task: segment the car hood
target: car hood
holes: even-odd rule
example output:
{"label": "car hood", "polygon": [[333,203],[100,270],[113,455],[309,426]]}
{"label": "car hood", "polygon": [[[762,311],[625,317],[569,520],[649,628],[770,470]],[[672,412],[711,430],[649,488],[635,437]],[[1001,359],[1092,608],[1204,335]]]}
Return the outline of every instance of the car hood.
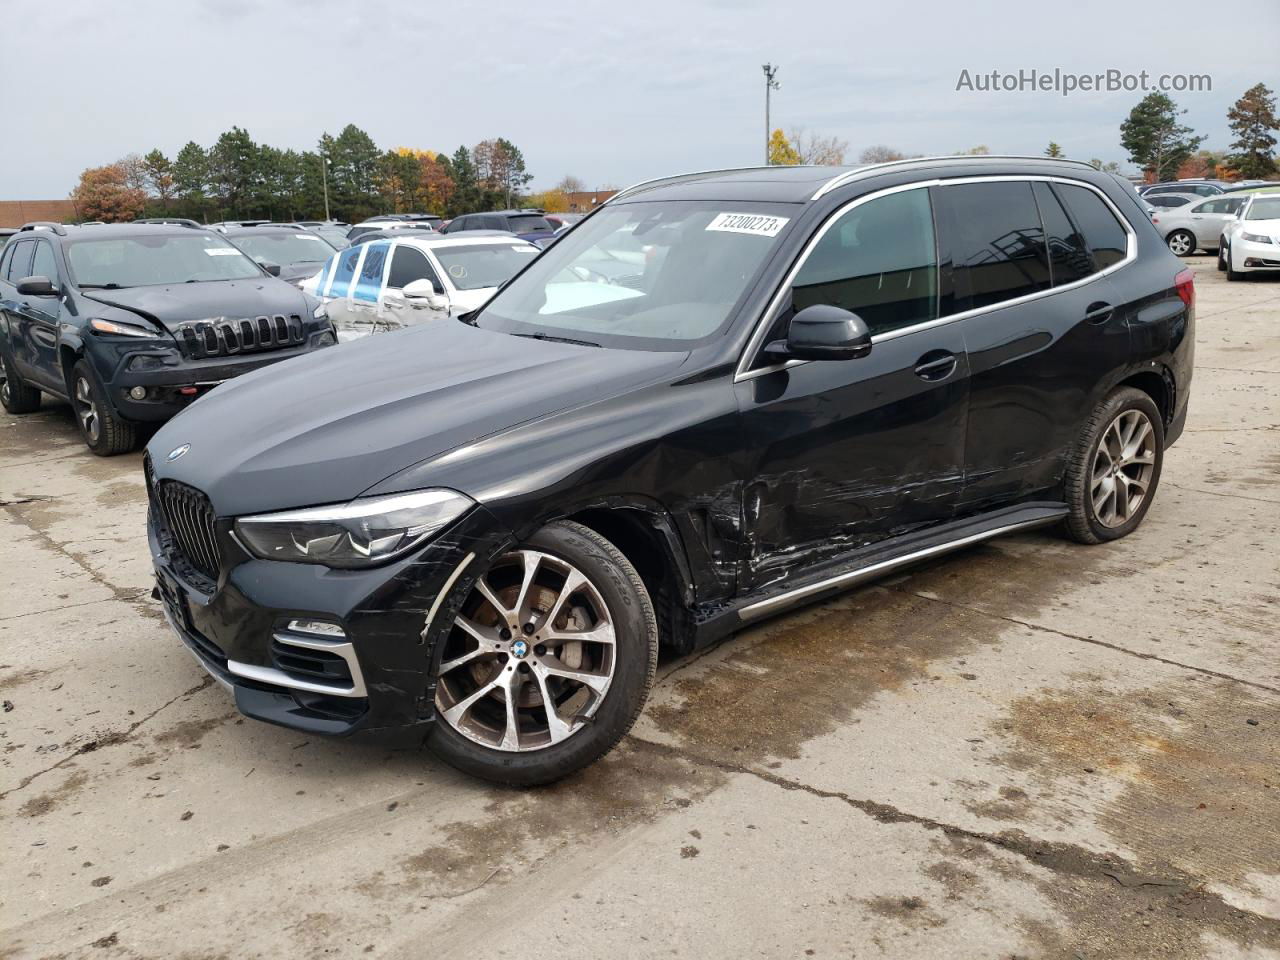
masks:
{"label": "car hood", "polygon": [[306,320],[307,302],[296,286],[273,277],[262,277],[245,280],[188,283],[160,286],[143,286],[112,290],[81,291],[86,299],[128,311],[157,322],[172,333],[182,324],[190,321],[222,317],[250,317],[275,314],[298,315]]}
{"label": "car hood", "polygon": [[[373,336],[263,368],[216,388],[164,426],[147,445],[158,477],[176,479],[207,492],[220,517],[347,501],[395,473],[466,444],[569,407],[611,397],[673,374],[689,354],[604,349],[530,339],[478,329],[453,319]],[[168,454],[189,443],[188,451],[170,463]]]}
{"label": "car hood", "polygon": [[1237,221],[1240,231],[1269,236],[1274,239],[1280,236],[1280,219],[1272,219]]}

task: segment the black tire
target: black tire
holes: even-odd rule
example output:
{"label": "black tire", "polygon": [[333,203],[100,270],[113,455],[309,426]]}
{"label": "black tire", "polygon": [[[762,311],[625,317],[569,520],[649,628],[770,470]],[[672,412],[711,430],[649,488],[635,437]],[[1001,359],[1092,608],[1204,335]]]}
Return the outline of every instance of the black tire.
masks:
{"label": "black tire", "polygon": [[1240,281],[1246,279],[1246,274],[1242,272],[1234,270],[1231,265],[1231,257],[1229,248],[1227,248],[1225,259],[1225,270],[1228,281]]}
{"label": "black tire", "polygon": [[[1161,474],[1164,450],[1164,425],[1159,409],[1148,394],[1131,386],[1116,389],[1096,407],[1082,428],[1080,436],[1068,462],[1065,480],[1066,501],[1070,511],[1065,525],[1068,536],[1079,543],[1094,544],[1114,540],[1128,535],[1140,525],[1154,499]],[[1099,447],[1108,428],[1124,414],[1134,410],[1140,411],[1148,420],[1153,430],[1154,460],[1143,500],[1126,521],[1117,525],[1108,525],[1099,518],[1095,510],[1092,493],[1094,469]]]}
{"label": "black tire", "polygon": [[1225,244],[1220,244],[1217,254],[1217,268],[1218,272],[1225,272],[1227,268],[1226,254],[1227,252]]}
{"label": "black tire", "polygon": [[[558,743],[522,752],[486,746],[466,737],[438,712],[426,741],[430,750],[453,767],[482,779],[515,786],[534,786],[558,781],[608,754],[631,728],[645,704],[656,672],[659,636],[655,612],[646,587],[635,568],[611,542],[585,526],[564,520],[546,525],[521,546],[567,561],[588,578],[606,605],[615,632],[613,677],[590,720]],[[453,601],[442,606],[443,611],[458,610],[476,582],[469,578]],[[448,634],[445,630],[436,642],[432,675],[439,672]]]}
{"label": "black tire", "polygon": [[[82,437],[90,450],[100,456],[113,456],[131,451],[137,444],[137,430],[134,424],[123,419],[115,408],[89,363],[82,359],[74,365],[70,379],[70,392],[72,405]],[[96,421],[96,429],[93,422],[86,414],[86,406],[91,400],[92,416]]]}
{"label": "black tire", "polygon": [[7,356],[0,358],[2,362],[0,389],[0,401],[6,411],[12,414],[25,414],[37,411],[41,404],[41,391],[27,384],[17,373]]}
{"label": "black tire", "polygon": [[[1189,231],[1184,229],[1179,229],[1171,232],[1166,238],[1166,244],[1175,255],[1182,257],[1191,256],[1195,251],[1197,247],[1196,236]],[[1174,249],[1175,237],[1186,241],[1187,246],[1184,253],[1179,253]]]}

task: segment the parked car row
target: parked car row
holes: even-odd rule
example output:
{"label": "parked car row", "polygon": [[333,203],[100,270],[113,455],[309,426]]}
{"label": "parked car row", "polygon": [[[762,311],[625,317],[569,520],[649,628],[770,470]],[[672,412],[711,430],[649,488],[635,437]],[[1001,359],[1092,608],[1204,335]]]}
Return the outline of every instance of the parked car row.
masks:
{"label": "parked car row", "polygon": [[110,455],[132,450],[143,431],[169,418],[219,384],[262,367],[335,344],[334,330],[313,299],[279,278],[218,231],[165,223],[77,226],[34,222],[23,227],[5,246],[0,259],[0,360],[3,364],[0,400],[10,414],[28,413],[38,409],[43,392],[70,401],[85,443],[95,454]]}
{"label": "parked car row", "polygon": [[1219,194],[1171,209],[1158,210],[1150,218],[1172,251],[1179,256],[1188,256],[1199,250],[1215,252],[1222,248],[1221,240],[1229,225],[1235,222],[1253,196],[1280,195],[1280,185]]}

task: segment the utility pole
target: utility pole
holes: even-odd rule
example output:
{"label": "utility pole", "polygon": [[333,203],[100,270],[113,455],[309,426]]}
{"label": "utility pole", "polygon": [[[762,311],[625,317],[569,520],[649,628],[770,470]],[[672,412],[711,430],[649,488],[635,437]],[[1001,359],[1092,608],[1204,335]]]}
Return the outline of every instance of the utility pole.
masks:
{"label": "utility pole", "polygon": [[327,186],[327,163],[326,156],[322,151],[321,155],[322,165],[322,184],[324,197],[325,219],[326,221],[330,220],[330,213]]}
{"label": "utility pole", "polygon": [[765,115],[766,126],[765,153],[765,165],[770,165],[770,151],[769,147],[771,136],[771,120],[770,115],[771,99],[771,91],[781,87],[775,78],[778,66],[766,63],[762,67],[766,82]]}

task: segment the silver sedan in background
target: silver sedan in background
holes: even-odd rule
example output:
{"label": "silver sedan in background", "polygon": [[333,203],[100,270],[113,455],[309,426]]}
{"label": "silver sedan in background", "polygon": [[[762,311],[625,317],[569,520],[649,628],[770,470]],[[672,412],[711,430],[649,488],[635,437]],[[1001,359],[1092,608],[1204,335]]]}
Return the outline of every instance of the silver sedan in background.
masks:
{"label": "silver sedan in background", "polygon": [[1211,251],[1216,250],[1225,224],[1233,219],[1249,198],[1248,193],[1237,193],[1204,199],[1175,208],[1160,210],[1152,217],[1152,222],[1164,238],[1171,251],[1178,256],[1185,257],[1200,249]]}

